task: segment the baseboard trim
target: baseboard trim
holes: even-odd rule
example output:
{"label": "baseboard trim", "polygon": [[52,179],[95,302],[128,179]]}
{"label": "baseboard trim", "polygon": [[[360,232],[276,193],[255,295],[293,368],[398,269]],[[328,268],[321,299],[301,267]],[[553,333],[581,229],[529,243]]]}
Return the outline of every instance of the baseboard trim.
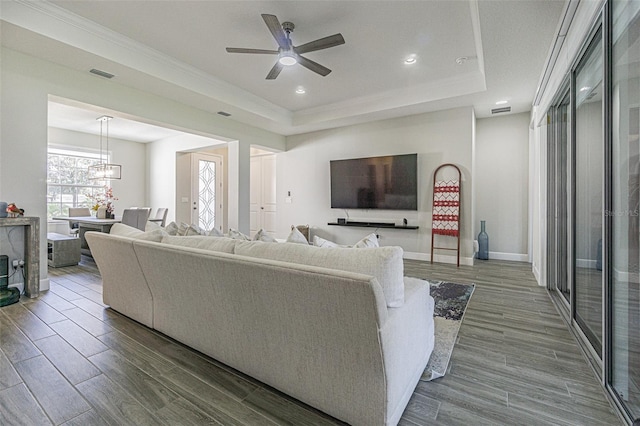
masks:
{"label": "baseboard trim", "polygon": [[43,278],[45,279],[40,279],[39,286],[39,290],[42,291],[46,291],[50,289],[50,279],[48,278]]}
{"label": "baseboard trim", "polygon": [[[431,255],[427,253],[406,252],[405,250],[403,257],[406,259],[425,261],[431,261]],[[457,256],[443,255],[436,254],[434,258],[434,262],[441,263],[453,264],[457,264]],[[474,264],[474,259],[467,257],[460,257],[460,265],[473,266]]]}
{"label": "baseboard trim", "polygon": [[535,264],[533,264],[532,269],[532,271],[537,282],[539,286],[545,286],[545,285],[542,281],[540,271],[537,265]]}
{"label": "baseboard trim", "polygon": [[500,260],[512,261],[525,262],[529,262],[528,254],[509,253],[497,252],[493,252],[489,251],[489,259]]}
{"label": "baseboard trim", "polygon": [[585,259],[576,259],[576,267],[581,268],[596,269],[597,260]]}

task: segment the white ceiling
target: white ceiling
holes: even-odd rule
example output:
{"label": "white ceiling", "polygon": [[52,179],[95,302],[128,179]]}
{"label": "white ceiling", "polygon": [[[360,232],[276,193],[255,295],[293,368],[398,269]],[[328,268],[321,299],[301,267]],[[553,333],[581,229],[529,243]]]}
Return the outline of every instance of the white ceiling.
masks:
{"label": "white ceiling", "polygon": [[[565,0],[293,1],[99,1],[2,2],[2,45],[85,71],[95,67],[116,74],[113,82],[148,90],[212,112],[223,110],[233,114],[230,118],[286,135],[374,120],[461,106],[473,106],[478,117],[487,117],[497,101],[508,100],[513,113],[529,111],[541,73],[565,5]],[[297,45],[340,32],[347,42],[343,45],[304,55],[333,70],[326,78],[297,65],[285,69],[275,81],[264,79],[277,58],[269,55],[228,54],[224,47],[275,49],[276,44],[261,17],[262,13],[275,14],[281,21],[292,21],[296,26],[291,39]],[[59,108],[64,117],[51,117],[58,127],[68,125],[73,118],[69,109]],[[407,66],[403,61],[411,53],[417,56],[417,64]],[[304,96],[294,93],[298,85],[306,89]],[[469,59],[459,66],[456,59],[463,56]]]}
{"label": "white ceiling", "polygon": [[147,143],[179,135],[184,132],[145,123],[135,120],[119,117],[117,113],[86,105],[79,106],[50,101],[48,105],[48,123],[49,127],[65,129],[90,134],[100,134],[100,122],[96,120],[103,115],[108,115],[114,118],[109,123],[109,137],[143,143]]}

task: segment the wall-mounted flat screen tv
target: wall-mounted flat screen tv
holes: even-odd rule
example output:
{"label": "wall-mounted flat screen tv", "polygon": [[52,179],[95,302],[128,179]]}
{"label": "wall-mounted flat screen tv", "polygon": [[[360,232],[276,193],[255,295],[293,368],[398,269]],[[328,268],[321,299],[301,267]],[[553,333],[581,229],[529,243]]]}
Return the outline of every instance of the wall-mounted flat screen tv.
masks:
{"label": "wall-mounted flat screen tv", "polygon": [[356,209],[417,210],[418,179],[417,174],[417,154],[398,155],[339,160],[330,160],[331,196],[331,208]]}

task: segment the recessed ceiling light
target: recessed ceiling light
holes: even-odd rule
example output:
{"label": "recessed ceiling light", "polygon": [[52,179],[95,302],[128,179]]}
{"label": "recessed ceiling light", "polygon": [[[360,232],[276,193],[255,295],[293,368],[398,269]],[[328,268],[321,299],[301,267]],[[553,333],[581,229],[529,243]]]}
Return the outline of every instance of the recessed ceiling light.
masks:
{"label": "recessed ceiling light", "polygon": [[506,100],[500,100],[502,101],[498,101],[497,100],[496,105],[503,105],[508,103],[508,101]]}
{"label": "recessed ceiling light", "polygon": [[296,90],[295,92],[298,94],[305,94],[306,92],[307,91],[303,88],[305,87],[299,86]]}
{"label": "recessed ceiling light", "polygon": [[459,57],[455,60],[456,64],[461,65],[463,65],[468,59],[468,57],[464,56],[460,57]]}
{"label": "recessed ceiling light", "polygon": [[404,63],[409,65],[414,64],[417,62],[416,56],[414,55],[409,55],[404,61]]}

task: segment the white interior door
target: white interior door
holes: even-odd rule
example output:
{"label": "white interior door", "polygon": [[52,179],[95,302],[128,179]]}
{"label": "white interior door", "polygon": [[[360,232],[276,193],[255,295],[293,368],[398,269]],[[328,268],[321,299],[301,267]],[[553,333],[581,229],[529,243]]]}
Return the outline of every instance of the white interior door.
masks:
{"label": "white interior door", "polygon": [[250,233],[252,237],[261,227],[261,216],[260,212],[261,202],[261,181],[262,169],[261,165],[262,163],[260,157],[252,157],[250,160]]}
{"label": "white interior door", "polygon": [[262,162],[262,195],[261,199],[262,203],[261,207],[262,215],[262,228],[272,235],[275,235],[276,229],[276,155],[261,156]]}
{"label": "white interior door", "polygon": [[250,230],[252,236],[259,230],[264,229],[273,236],[276,230],[276,155],[253,156],[250,161]]}
{"label": "white interior door", "polygon": [[214,228],[214,227],[222,231],[222,157],[217,155],[200,153],[193,153],[191,157],[192,194],[191,195],[191,222],[208,231]]}

